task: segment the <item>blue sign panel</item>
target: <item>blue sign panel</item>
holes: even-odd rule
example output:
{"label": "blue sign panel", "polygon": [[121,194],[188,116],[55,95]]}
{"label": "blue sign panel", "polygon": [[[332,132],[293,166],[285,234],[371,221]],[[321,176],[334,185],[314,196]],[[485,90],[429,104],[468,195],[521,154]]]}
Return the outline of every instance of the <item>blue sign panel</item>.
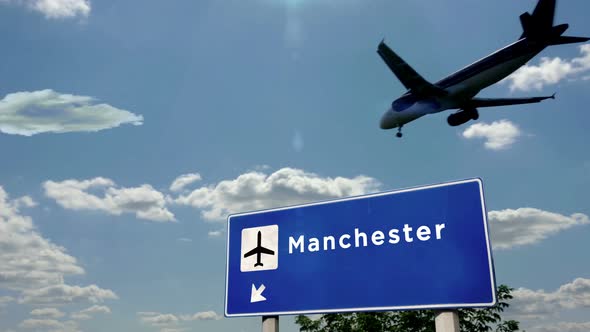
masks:
{"label": "blue sign panel", "polygon": [[251,316],[379,310],[401,310],[492,306],[496,303],[495,283],[481,179],[471,179],[462,181],[277,209],[232,215],[228,220],[227,266],[225,309],[225,316]]}

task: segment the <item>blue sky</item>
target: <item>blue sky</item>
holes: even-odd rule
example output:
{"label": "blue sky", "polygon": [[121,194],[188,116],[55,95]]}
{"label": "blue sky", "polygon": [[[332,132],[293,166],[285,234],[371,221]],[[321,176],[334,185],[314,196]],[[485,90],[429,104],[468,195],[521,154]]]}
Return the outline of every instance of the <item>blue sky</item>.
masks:
{"label": "blue sky", "polygon": [[[483,178],[492,235],[497,281],[517,288],[510,316],[521,321],[527,331],[589,331],[590,269],[588,263],[590,159],[589,151],[590,44],[551,47],[506,81],[482,91],[481,96],[500,97],[557,94],[557,99],[537,104],[482,110],[480,120],[453,129],[446,124],[446,114],[431,115],[405,126],[403,140],[377,127],[380,115],[404,90],[374,51],[382,38],[429,81],[437,80],[515,40],[521,33],[518,15],[533,8],[536,1],[392,1],[328,0],[176,1],[0,0],[0,152],[0,331],[259,331],[260,318],[223,318],[225,258],[225,219],[228,213],[476,177]],[[570,23],[569,35],[590,35],[587,0],[559,1],[556,23]],[[292,317],[282,317],[281,330],[297,331]]]}

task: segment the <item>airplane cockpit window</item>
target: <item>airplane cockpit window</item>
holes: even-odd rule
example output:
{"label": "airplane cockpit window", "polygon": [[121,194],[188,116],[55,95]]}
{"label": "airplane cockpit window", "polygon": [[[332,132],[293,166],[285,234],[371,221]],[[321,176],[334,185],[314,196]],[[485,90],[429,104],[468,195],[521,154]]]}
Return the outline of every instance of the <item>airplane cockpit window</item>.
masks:
{"label": "airplane cockpit window", "polygon": [[405,110],[413,105],[417,102],[417,98],[411,95],[409,95],[398,99],[392,103],[392,109],[397,112],[400,112]]}

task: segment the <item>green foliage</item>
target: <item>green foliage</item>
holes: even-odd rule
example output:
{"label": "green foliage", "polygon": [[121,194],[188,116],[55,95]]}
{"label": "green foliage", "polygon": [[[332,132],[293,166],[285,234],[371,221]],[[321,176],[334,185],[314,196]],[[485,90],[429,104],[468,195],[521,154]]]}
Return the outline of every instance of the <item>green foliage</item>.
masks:
{"label": "green foliage", "polygon": [[[334,314],[326,314],[315,320],[301,315],[296,317],[296,322],[300,327],[300,331],[305,332],[435,332],[435,326],[434,321],[435,311],[429,310],[420,310],[418,311],[390,312],[369,312]],[[511,332],[519,330],[519,322],[512,320],[503,320],[500,314],[509,306],[508,301],[514,297],[510,294],[513,289],[505,285],[500,285],[497,290],[498,303],[493,307],[480,309],[458,309],[461,332]]]}

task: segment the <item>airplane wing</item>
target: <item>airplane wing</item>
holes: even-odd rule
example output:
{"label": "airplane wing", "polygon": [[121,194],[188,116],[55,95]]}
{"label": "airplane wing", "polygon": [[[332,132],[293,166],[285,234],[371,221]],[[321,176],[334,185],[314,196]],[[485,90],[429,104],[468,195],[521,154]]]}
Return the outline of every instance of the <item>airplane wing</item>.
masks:
{"label": "airplane wing", "polygon": [[486,107],[504,106],[524,104],[537,103],[547,99],[555,99],[555,95],[550,96],[539,97],[521,98],[474,98],[469,101],[467,106],[475,108]]}
{"label": "airplane wing", "polygon": [[262,253],[270,255],[274,255],[274,251],[263,247],[260,247],[259,249],[261,253]]}
{"label": "airplane wing", "polygon": [[406,88],[419,95],[432,96],[441,96],[446,94],[446,91],[434,85],[427,81],[420,75],[399,56],[382,41],[379,45],[377,52],[389,68]]}
{"label": "airplane wing", "polygon": [[260,248],[258,247],[256,248],[255,248],[251,250],[245,254],[244,253],[244,258],[246,258],[255,254],[259,251]]}
{"label": "airplane wing", "polygon": [[274,251],[271,250],[263,247],[257,247],[244,254],[244,258],[251,256],[260,252],[261,253],[270,255],[274,255]]}

